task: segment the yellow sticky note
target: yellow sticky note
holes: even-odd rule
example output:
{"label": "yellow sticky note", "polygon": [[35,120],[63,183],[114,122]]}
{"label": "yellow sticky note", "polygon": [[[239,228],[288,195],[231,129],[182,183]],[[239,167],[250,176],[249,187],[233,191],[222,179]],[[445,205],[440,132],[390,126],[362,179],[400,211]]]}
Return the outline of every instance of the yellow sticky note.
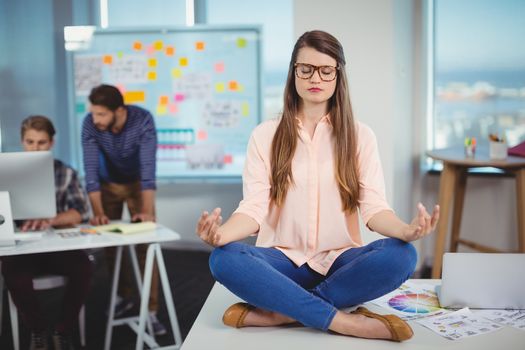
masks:
{"label": "yellow sticky note", "polygon": [[139,41],[135,41],[133,44],[133,49],[137,51],[138,51],[142,50],[143,46],[141,42]]}
{"label": "yellow sticky note", "polygon": [[156,67],[157,65],[157,59],[155,58],[149,58],[148,61],[148,66],[151,67]]}
{"label": "yellow sticky note", "polygon": [[159,104],[162,105],[167,105],[169,101],[169,100],[168,96],[164,95],[162,96],[160,96],[159,100]]}
{"label": "yellow sticky note", "polygon": [[203,51],[205,48],[205,43],[203,41],[199,41],[195,43],[196,50],[199,51]]}
{"label": "yellow sticky note", "polygon": [[163,48],[163,42],[159,40],[160,41],[155,41],[153,44],[154,49],[158,51],[162,50]]}
{"label": "yellow sticky note", "polygon": [[186,57],[181,57],[179,60],[180,67],[181,66],[187,66],[188,64],[188,58]]}
{"label": "yellow sticky note", "polygon": [[156,71],[149,71],[147,74],[147,79],[150,80],[155,80],[157,79],[157,75]]}
{"label": "yellow sticky note", "polygon": [[120,51],[117,53],[117,57],[120,58],[124,57],[123,56],[123,52],[121,51]]}
{"label": "yellow sticky note", "polygon": [[182,70],[178,68],[175,68],[171,70],[171,74],[173,78],[180,78],[182,75]]}
{"label": "yellow sticky note", "polygon": [[157,105],[156,114],[156,115],[160,116],[168,114],[167,113],[167,105]]}
{"label": "yellow sticky note", "polygon": [[246,47],[247,43],[247,40],[244,38],[238,38],[236,42],[238,47],[241,48],[242,48]]}
{"label": "yellow sticky note", "polygon": [[145,92],[143,91],[125,91],[123,95],[125,104],[129,104],[141,102],[145,102]]}
{"label": "yellow sticky note", "polygon": [[165,50],[166,55],[169,56],[173,56],[175,53],[175,48],[172,46],[167,46]]}
{"label": "yellow sticky note", "polygon": [[221,93],[225,91],[225,84],[221,82],[219,82],[215,84],[215,88],[216,92]]}
{"label": "yellow sticky note", "polygon": [[111,65],[113,60],[113,59],[112,55],[104,55],[103,58],[103,63],[106,64]]}
{"label": "yellow sticky note", "polygon": [[249,103],[247,102],[243,102],[241,105],[241,112],[242,116],[249,116]]}

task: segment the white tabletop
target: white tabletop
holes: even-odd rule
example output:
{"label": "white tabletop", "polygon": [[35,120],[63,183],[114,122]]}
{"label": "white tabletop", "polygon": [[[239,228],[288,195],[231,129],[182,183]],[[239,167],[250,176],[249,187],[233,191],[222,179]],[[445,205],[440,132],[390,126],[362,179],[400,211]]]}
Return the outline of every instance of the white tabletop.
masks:
{"label": "white tabletop", "polygon": [[[252,350],[287,349],[315,350],[326,349],[335,350],[340,349],[355,350],[410,349],[416,350],[437,349],[474,349],[478,350],[511,349],[525,349],[525,331],[520,330],[506,326],[499,330],[488,334],[471,337],[455,341],[446,339],[425,328],[414,321],[409,322],[414,331],[414,337],[407,341],[400,343],[382,340],[373,340],[356,338],[328,333],[305,327],[252,327],[236,329],[223,325],[221,320],[223,313],[228,306],[241,300],[220,284],[216,283],[184,342],[181,350],[195,350],[206,349],[223,350],[248,349]],[[374,304],[366,304],[367,308],[382,313],[386,312]],[[441,280],[414,280],[423,283],[439,284]]]}
{"label": "white tabletop", "polygon": [[57,233],[51,232],[44,234],[41,239],[29,241],[19,241],[13,246],[0,248],[0,256],[4,256],[28,254],[51,252],[81,249],[100,248],[113,246],[132,245],[146,243],[156,243],[179,240],[181,235],[159,224],[156,229],[142,233],[128,234],[126,235],[114,233],[106,233],[81,235],[73,237],[63,237]]}

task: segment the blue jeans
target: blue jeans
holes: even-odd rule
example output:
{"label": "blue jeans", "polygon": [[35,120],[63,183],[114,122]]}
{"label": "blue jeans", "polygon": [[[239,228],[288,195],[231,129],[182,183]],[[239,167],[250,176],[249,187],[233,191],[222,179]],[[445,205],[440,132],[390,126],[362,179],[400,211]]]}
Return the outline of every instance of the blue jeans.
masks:
{"label": "blue jeans", "polygon": [[417,253],[412,245],[397,239],[389,238],[375,241],[363,247],[349,249],[337,258],[325,276],[314,271],[306,263],[298,267],[278,249],[257,247],[238,242],[234,242],[217,248],[212,252],[209,262],[211,272],[215,279],[236,295],[256,307],[276,312],[290,317],[306,326],[327,330],[338,309],[360,304],[381,296],[399,287],[413,273],[417,259]]}

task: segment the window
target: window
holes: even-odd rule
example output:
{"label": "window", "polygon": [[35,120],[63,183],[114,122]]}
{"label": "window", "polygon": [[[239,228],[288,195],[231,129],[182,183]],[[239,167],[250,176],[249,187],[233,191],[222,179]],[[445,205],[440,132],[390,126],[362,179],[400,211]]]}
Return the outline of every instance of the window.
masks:
{"label": "window", "polygon": [[525,2],[521,0],[434,0],[434,112],[431,122],[430,148],[441,148],[462,146],[466,137],[476,137],[480,146],[487,145],[489,134],[496,134],[506,139],[509,147],[525,140],[525,22],[522,17],[525,12]]}

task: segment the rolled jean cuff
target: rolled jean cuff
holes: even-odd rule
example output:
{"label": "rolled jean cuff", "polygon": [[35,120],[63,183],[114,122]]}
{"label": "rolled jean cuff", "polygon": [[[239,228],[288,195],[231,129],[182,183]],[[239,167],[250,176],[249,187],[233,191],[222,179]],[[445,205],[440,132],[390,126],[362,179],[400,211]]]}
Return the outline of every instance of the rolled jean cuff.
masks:
{"label": "rolled jean cuff", "polygon": [[327,331],[335,316],[338,310],[335,308],[333,308],[328,317],[325,323],[321,329],[324,331]]}

